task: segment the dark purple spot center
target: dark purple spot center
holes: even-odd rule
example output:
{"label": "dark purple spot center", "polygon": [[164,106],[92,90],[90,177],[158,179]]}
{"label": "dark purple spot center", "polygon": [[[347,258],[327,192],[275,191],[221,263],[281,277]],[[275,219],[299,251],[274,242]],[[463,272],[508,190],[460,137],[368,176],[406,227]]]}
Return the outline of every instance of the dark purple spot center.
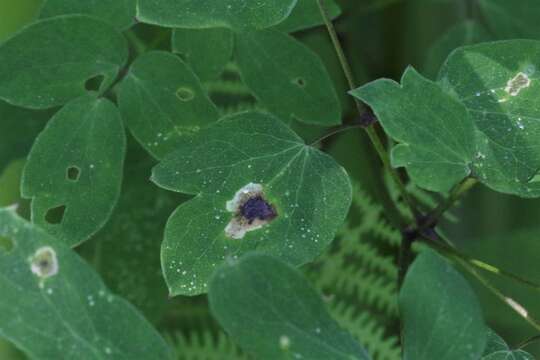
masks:
{"label": "dark purple spot center", "polygon": [[256,196],[248,200],[242,205],[240,209],[240,213],[244,218],[248,220],[250,224],[256,219],[263,220],[269,220],[273,218],[277,215],[273,207],[268,203],[260,196]]}

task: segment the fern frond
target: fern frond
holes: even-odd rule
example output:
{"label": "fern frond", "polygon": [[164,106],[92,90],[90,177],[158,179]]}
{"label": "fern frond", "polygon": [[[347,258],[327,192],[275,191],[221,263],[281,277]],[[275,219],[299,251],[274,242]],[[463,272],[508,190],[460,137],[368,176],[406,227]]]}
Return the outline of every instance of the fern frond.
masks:
{"label": "fern frond", "polygon": [[401,233],[387,223],[382,207],[373,201],[366,192],[356,186],[354,190],[352,217],[348,223],[340,232],[331,249],[306,271],[316,286],[329,300],[329,309],[341,326],[348,330],[362,342],[376,360],[400,360],[400,351],[398,333],[396,326],[398,313],[397,304],[397,278],[398,274],[395,256],[398,252],[401,239]]}
{"label": "fern frond", "polygon": [[243,354],[238,346],[231,341],[225,333],[221,332],[215,334],[209,331],[198,332],[192,331],[187,335],[180,332],[173,335],[165,336],[172,345],[175,350],[177,360],[246,360],[250,358]]}
{"label": "fern frond", "polygon": [[359,339],[373,357],[379,360],[396,360],[401,358],[401,353],[399,345],[399,340],[398,336],[388,333],[387,329],[367,313],[356,314],[350,305],[343,303],[337,303],[330,306],[330,311],[334,318],[347,330],[355,337]]}

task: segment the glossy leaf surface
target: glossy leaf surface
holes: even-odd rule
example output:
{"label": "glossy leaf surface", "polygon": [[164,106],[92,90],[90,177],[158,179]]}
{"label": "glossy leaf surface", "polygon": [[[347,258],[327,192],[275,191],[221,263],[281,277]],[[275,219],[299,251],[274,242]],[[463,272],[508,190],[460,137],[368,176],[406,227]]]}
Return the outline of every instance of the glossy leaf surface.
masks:
{"label": "glossy leaf surface", "polygon": [[[277,256],[293,265],[300,265],[314,258],[330,243],[345,217],[351,201],[351,187],[347,174],[333,159],[317,150],[304,144],[301,139],[280,121],[266,114],[251,112],[231,116],[223,119],[191,139],[179,145],[177,151],[166,157],[153,171],[153,181],[163,188],[194,195],[193,199],[183,204],[173,213],[168,222],[162,247],[162,265],[171,294],[195,295],[206,291],[209,277],[217,266],[229,257],[237,257],[250,250],[256,250]],[[235,200],[245,191],[258,186],[262,196],[273,209],[275,215],[261,227],[244,233],[228,232],[238,219],[243,220],[238,214],[241,208],[228,209],[228,202],[244,206],[245,202]],[[249,224],[259,222],[252,218]]]}
{"label": "glossy leaf surface", "polygon": [[56,113],[36,140],[29,155],[22,180],[22,196],[32,200],[32,221],[69,245],[74,246],[87,239],[104,225],[113,210],[120,192],[125,148],[125,134],[118,110],[109,100],[96,98],[89,95],[73,101]]}

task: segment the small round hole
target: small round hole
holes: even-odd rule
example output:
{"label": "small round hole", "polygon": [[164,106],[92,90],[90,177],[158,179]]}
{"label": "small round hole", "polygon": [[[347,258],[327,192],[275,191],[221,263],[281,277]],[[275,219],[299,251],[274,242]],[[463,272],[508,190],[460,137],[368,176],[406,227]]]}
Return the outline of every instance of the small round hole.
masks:
{"label": "small round hole", "polygon": [[185,102],[193,100],[195,96],[194,92],[190,88],[182,87],[177,89],[176,94],[177,98]]}
{"label": "small round hole", "polygon": [[62,222],[66,208],[65,204],[57,207],[49,209],[45,215],[45,220],[50,224],[59,224]]}
{"label": "small round hole", "polygon": [[78,181],[80,177],[80,170],[79,168],[75,166],[72,166],[68,168],[66,174],[67,179],[73,181]]}

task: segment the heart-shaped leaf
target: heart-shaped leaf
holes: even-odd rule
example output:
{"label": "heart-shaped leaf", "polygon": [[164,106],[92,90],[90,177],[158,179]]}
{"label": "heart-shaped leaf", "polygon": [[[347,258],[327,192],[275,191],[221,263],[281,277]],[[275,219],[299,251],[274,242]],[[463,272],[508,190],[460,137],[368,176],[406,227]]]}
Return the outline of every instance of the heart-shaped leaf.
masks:
{"label": "heart-shaped leaf", "polygon": [[172,355],[165,342],[146,320],[126,301],[114,295],[105,287],[97,274],[62,241],[55,239],[35,225],[28,223],[17,216],[14,209],[0,209],[0,237],[7,239],[13,244],[8,254],[0,248],[0,286],[2,293],[0,300],[0,336],[7,338],[34,359],[172,359]]}
{"label": "heart-shaped leaf", "polygon": [[332,158],[307,145],[281,121],[266,114],[253,112],[227,117],[179,145],[178,150],[165,158],[153,171],[153,179],[160,187],[197,196],[179,207],[168,220],[162,247],[162,266],[171,294],[195,295],[206,291],[208,280],[214,269],[228,257],[235,257],[253,249],[277,256],[294,265],[300,265],[314,258],[333,240],[335,233],[345,218],[351,199],[351,186],[347,174]]}
{"label": "heart-shaped leaf", "polygon": [[403,324],[404,360],[478,360],[483,353],[486,343],[486,327],[483,320],[481,308],[474,292],[464,278],[443,259],[434,252],[427,250],[420,254],[408,271],[405,281],[399,295],[399,305],[401,317]]}
{"label": "heart-shaped leaf", "polygon": [[199,79],[179,58],[169,53],[156,51],[147,53],[139,57],[132,65],[121,85],[119,95],[119,106],[123,117],[134,136],[146,150],[159,159],[174,150],[186,135],[190,135],[218,119],[218,111],[202,88]]}
{"label": "heart-shaped leaf", "polygon": [[528,197],[540,197],[540,178],[537,174],[540,168],[540,148],[536,145],[540,127],[540,86],[538,82],[540,42],[531,40],[512,40],[464,47],[453,52],[441,70],[439,84],[426,80],[410,68],[404,73],[401,85],[389,80],[379,80],[353,91],[352,94],[371,105],[388,134],[400,143],[392,151],[393,165],[406,167],[412,179],[420,186],[433,191],[446,191],[469,174],[497,191]]}
{"label": "heart-shaped leaf", "polygon": [[405,166],[412,179],[420,186],[433,191],[447,191],[455,184],[471,173],[469,165],[474,157],[475,127],[463,104],[447,94],[436,84],[422,77],[412,68],[408,68],[402,77],[401,85],[389,79],[378,80],[351,92],[353,96],[360,98],[371,106],[387,133],[400,143],[391,150],[392,162],[394,166]]}
{"label": "heart-shaped leaf", "polygon": [[255,32],[236,34],[236,58],[243,80],[261,102],[270,112],[287,121],[295,119],[305,123],[326,126],[341,124],[341,112],[340,103],[332,82],[320,58],[308,48],[290,36],[274,30],[266,30]]}
{"label": "heart-shaped leaf", "polygon": [[92,1],[84,0],[72,0],[68,1],[62,0],[46,0],[41,10],[40,18],[47,18],[60,15],[75,14],[85,14],[107,22],[118,30],[125,30],[135,23],[135,16],[136,0],[97,0]]}
{"label": "heart-shaped leaf", "polygon": [[281,22],[289,15],[298,0],[260,0],[256,1],[240,0],[138,0],[137,19],[142,22],[167,27],[190,28],[200,28],[228,27],[240,31],[266,28]]}
{"label": "heart-shaped leaf", "polygon": [[522,350],[511,350],[504,340],[498,335],[490,329],[488,329],[487,338],[487,345],[481,360],[534,360],[535,358],[528,353]]}
{"label": "heart-shaped leaf", "polygon": [[247,254],[238,261],[233,261],[218,268],[211,280],[209,298],[212,311],[225,330],[247,351],[260,359],[276,360],[281,359],[299,359],[368,360],[369,356],[361,346],[331,318],[321,297],[310,285],[297,269],[273,257],[257,254]]}
{"label": "heart-shaped leaf", "polygon": [[85,83],[89,80],[101,76],[102,80],[98,90],[103,91],[111,85],[120,69],[127,59],[127,45],[124,38],[108,24],[96,19],[81,15],[67,15],[41,20],[28,26],[14,36],[0,45],[0,98],[15,105],[31,108],[48,108],[63,104],[86,93]]}
{"label": "heart-shaped leaf", "polygon": [[202,81],[212,80],[218,77],[222,72],[227,64],[231,59],[233,51],[234,40],[233,33],[228,28],[212,28],[210,29],[174,29],[172,40],[172,48],[174,52],[183,55],[186,61]]}
{"label": "heart-shaped leaf", "polygon": [[125,136],[119,112],[110,101],[87,95],[71,102],[64,107],[50,120],[45,129],[37,138],[31,150],[24,172],[22,184],[22,194],[25,198],[32,199],[32,221],[72,247],[87,239],[104,225],[113,210],[120,192],[125,148]]}
{"label": "heart-shaped leaf", "polygon": [[445,90],[463,103],[477,129],[475,157],[471,167],[473,174],[484,183],[497,191],[529,197],[540,196],[540,179],[535,177],[540,168],[540,149],[537,144],[540,128],[540,42],[531,40],[512,40],[464,47],[452,53],[441,70],[440,81]]}

